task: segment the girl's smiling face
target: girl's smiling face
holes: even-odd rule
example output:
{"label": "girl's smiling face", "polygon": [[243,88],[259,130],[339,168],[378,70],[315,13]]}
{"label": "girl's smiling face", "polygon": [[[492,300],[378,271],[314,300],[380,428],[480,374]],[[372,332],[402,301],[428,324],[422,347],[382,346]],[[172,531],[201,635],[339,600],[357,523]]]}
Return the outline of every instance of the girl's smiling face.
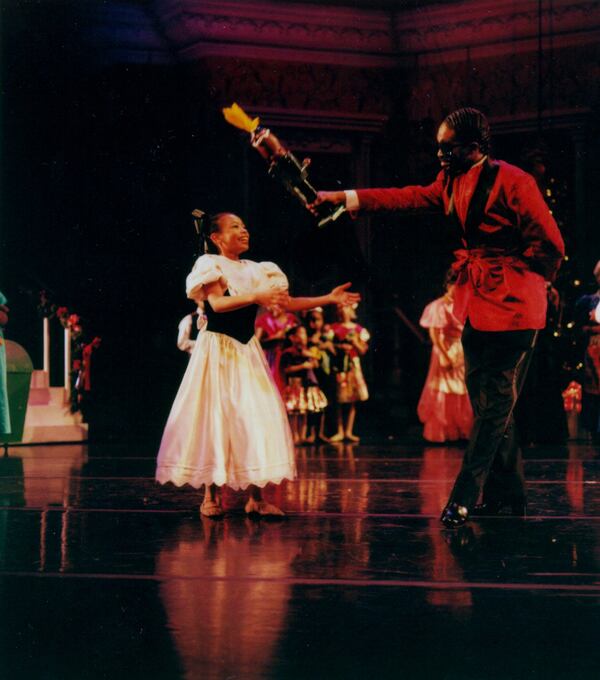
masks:
{"label": "girl's smiling face", "polygon": [[219,230],[210,235],[211,240],[218,248],[222,255],[236,257],[249,249],[249,233],[243,221],[236,215],[229,213],[225,213],[219,219]]}

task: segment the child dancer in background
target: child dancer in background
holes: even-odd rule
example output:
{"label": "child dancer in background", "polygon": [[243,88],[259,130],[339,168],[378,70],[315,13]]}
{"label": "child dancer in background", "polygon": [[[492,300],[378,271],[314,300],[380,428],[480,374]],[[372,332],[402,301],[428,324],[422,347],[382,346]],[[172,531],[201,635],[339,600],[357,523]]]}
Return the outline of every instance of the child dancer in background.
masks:
{"label": "child dancer in background", "polygon": [[[283,351],[281,358],[281,369],[287,379],[287,384],[283,392],[283,398],[290,420],[294,443],[314,443],[314,434],[311,442],[307,438],[308,417],[313,418],[323,413],[327,405],[327,399],[319,386],[315,371],[319,364],[319,351],[308,347],[308,337],[306,329],[300,325],[288,331],[287,337],[291,343],[291,347]],[[314,422],[309,425],[314,429]]]}
{"label": "child dancer in background", "polygon": [[[325,324],[323,310],[319,307],[309,311],[306,317],[306,324],[308,336],[308,347],[318,353],[319,364],[315,369],[317,381],[325,396],[329,405],[335,402],[335,379],[332,369],[332,365],[336,352],[332,339],[330,328]],[[326,415],[324,411],[319,417],[317,422],[309,417],[308,430],[306,439],[307,443],[313,443],[318,438],[325,443],[329,441],[325,434],[325,419]]]}
{"label": "child dancer in background", "polygon": [[286,379],[280,368],[280,359],[286,340],[286,334],[289,329],[299,325],[300,321],[295,315],[283,309],[274,307],[257,317],[255,328],[257,338],[261,344],[270,370],[281,393],[286,385]]}
{"label": "child dancer in background", "polygon": [[225,484],[234,489],[248,489],[249,495],[245,510],[247,514],[282,515],[282,510],[263,500],[261,489],[269,482],[279,484],[284,478],[293,479],[296,474],[293,443],[285,409],[254,331],[257,306],[282,308],[297,311],[327,304],[351,304],[359,298],[358,294],[348,292],[349,283],[338,287],[326,295],[314,298],[291,298],[287,292],[288,282],[282,271],[272,263],[259,263],[239,258],[249,247],[249,234],[242,220],[232,213],[221,213],[202,223],[202,236],[207,250],[212,252],[199,257],[186,281],[187,296],[197,302],[204,301],[207,324],[197,340],[166,425],[158,455],[156,477],[160,483],[172,482],[177,485],[205,486],[205,495],[200,510],[204,516],[217,517],[224,515],[217,488]]}
{"label": "child dancer in background", "polygon": [[[353,432],[356,413],[356,403],[360,401],[366,401],[369,397],[367,386],[363,376],[360,358],[367,352],[370,335],[367,329],[356,323],[356,305],[343,305],[338,307],[338,322],[332,325],[331,330],[334,345],[336,349],[336,391],[337,413],[337,432],[330,439],[331,443],[345,440],[356,442],[361,441]],[[347,414],[344,422],[343,413],[343,408],[347,404]]]}
{"label": "child dancer in background", "polygon": [[206,316],[204,312],[203,304],[201,302],[198,306],[196,311],[185,316],[180,322],[178,326],[178,332],[177,345],[180,350],[186,352],[191,355],[196,342],[197,334],[206,326]]}
{"label": "child dancer in background", "polygon": [[433,301],[425,308],[419,324],[428,329],[432,344],[432,349],[429,370],[417,410],[420,421],[424,424],[423,436],[427,441],[439,443],[461,439],[468,439],[473,421],[473,414],[465,383],[465,368],[461,337],[463,325],[453,314],[453,303],[454,285],[447,276],[446,293],[442,297]]}

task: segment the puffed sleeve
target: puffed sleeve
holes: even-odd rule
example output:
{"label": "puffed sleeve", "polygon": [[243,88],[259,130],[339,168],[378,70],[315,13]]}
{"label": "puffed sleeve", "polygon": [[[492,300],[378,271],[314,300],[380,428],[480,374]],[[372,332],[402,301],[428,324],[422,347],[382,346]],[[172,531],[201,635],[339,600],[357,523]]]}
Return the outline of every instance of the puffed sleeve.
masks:
{"label": "puffed sleeve", "polygon": [[261,262],[260,266],[263,272],[267,276],[269,287],[275,289],[282,289],[287,290],[289,287],[289,283],[287,277],[279,267],[279,266],[271,262]]}
{"label": "puffed sleeve", "polygon": [[187,297],[196,301],[201,301],[207,299],[204,290],[205,285],[219,281],[227,287],[227,282],[217,260],[212,255],[203,255],[196,260],[192,270],[186,280],[186,291]]}
{"label": "puffed sleeve", "polygon": [[448,324],[448,317],[446,308],[442,299],[437,299],[428,304],[423,311],[419,324],[425,328],[445,328]]}

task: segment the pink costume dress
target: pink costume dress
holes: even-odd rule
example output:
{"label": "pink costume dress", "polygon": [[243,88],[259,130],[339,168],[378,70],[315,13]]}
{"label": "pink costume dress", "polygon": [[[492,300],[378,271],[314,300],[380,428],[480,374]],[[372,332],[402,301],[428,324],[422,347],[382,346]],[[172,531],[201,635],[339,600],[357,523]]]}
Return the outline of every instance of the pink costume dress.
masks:
{"label": "pink costume dress", "polygon": [[275,317],[268,311],[258,316],[256,323],[256,328],[262,329],[264,334],[260,342],[270,341],[267,346],[263,346],[263,350],[273,377],[280,391],[284,390],[286,383],[286,378],[282,373],[280,367],[280,362],[283,349],[285,342],[285,337],[280,340],[270,340],[273,336],[282,331],[286,331],[290,328],[300,325],[299,319],[293,314],[288,312],[282,320]]}
{"label": "pink costume dress", "polygon": [[465,383],[465,368],[461,337],[463,325],[453,314],[452,302],[445,296],[432,301],[425,309],[420,320],[420,326],[439,330],[441,342],[447,349],[452,365],[448,367],[442,366],[442,354],[437,346],[433,344],[428,374],[423,391],[421,395],[417,410],[420,421],[424,424],[424,438],[429,441],[438,443],[468,438],[472,427],[473,415]]}
{"label": "pink costume dress", "polygon": [[187,296],[197,302],[205,302],[207,324],[196,340],[183,380],[174,401],[163,435],[157,461],[156,480],[161,483],[171,482],[178,486],[185,484],[198,488],[204,484],[226,485],[234,489],[245,489],[251,484],[262,487],[270,482],[278,484],[284,479],[294,479],[296,475],[293,442],[286,411],[254,331],[256,309],[253,305],[230,312],[214,313],[206,297],[206,285],[219,281],[226,289],[226,294],[234,296],[267,289],[288,289],[287,278],[274,263],[258,263],[247,260],[234,261],[222,256],[206,254],[198,259],[186,280]]}

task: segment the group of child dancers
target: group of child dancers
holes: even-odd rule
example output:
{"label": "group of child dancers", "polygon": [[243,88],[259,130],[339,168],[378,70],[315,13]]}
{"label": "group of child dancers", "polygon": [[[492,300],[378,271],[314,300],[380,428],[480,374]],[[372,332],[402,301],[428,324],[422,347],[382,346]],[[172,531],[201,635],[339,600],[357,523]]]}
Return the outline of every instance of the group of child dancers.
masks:
{"label": "group of child dancers", "polygon": [[[323,307],[310,309],[302,318],[274,307],[267,310],[256,319],[257,336],[263,346],[272,375],[280,390],[290,421],[294,444],[311,444],[318,440],[326,442],[360,441],[354,430],[357,403],[368,399],[368,391],[363,375],[360,358],[367,352],[370,336],[367,330],[356,322],[356,303],[352,305],[341,305],[336,308],[336,321],[326,325]],[[336,431],[330,438],[326,434],[326,410],[335,407]]]}

